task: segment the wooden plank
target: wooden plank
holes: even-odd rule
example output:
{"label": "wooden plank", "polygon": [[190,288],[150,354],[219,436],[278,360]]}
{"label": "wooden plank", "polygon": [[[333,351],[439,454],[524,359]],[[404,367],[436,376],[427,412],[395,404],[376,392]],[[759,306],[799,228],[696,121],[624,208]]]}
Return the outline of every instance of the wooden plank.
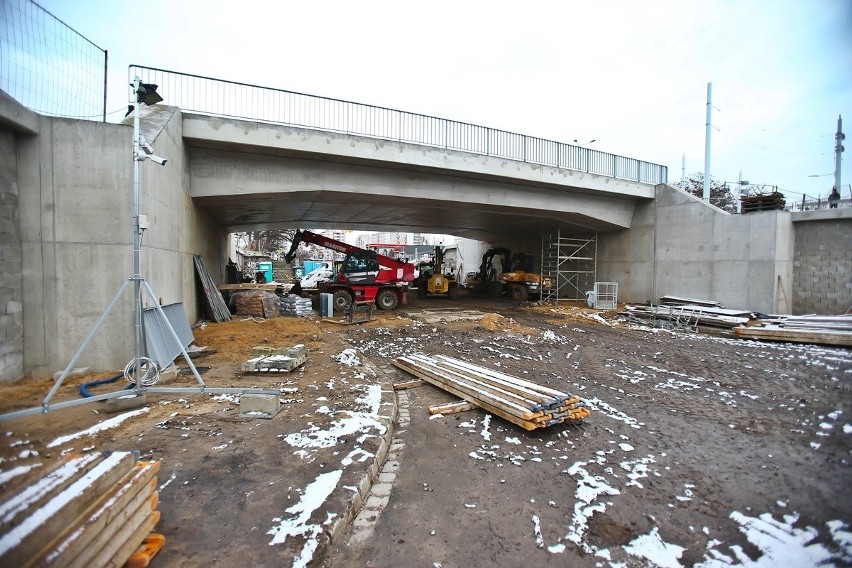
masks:
{"label": "wooden plank", "polygon": [[452,362],[463,367],[477,369],[481,370],[490,377],[501,380],[509,380],[519,385],[530,388],[557,398],[567,393],[541,385],[486,368],[473,365],[462,360],[440,355],[435,358]]}
{"label": "wooden plank", "polygon": [[158,533],[150,533],[140,546],[128,559],[124,568],[147,568],[153,558],[165,544],[165,536]]}
{"label": "wooden plank", "polygon": [[[69,564],[69,568],[85,568],[93,566],[105,566],[117,553],[121,551],[134,536],[141,527],[145,527],[154,514],[159,520],[159,512],[154,510],[157,497],[150,495],[148,499],[142,502],[138,508],[130,513],[121,523],[117,523],[106,532],[106,538],[98,538],[96,543],[82,550],[80,554]],[[144,536],[128,550],[125,560],[137,548],[144,538]],[[145,531],[145,537],[153,528],[153,524]]]}
{"label": "wooden plank", "polygon": [[500,389],[500,391],[516,395],[523,400],[530,402],[532,410],[538,410],[536,407],[547,408],[558,404],[561,399],[548,395],[527,387],[508,380],[492,377],[482,371],[488,371],[488,369],[481,368],[475,369],[465,366],[461,366],[452,361],[440,360],[438,366],[448,369],[463,376],[468,377],[474,380],[483,382]]}
{"label": "wooden plank", "polygon": [[42,550],[45,542],[50,542],[68,526],[75,521],[89,505],[131,470],[134,459],[130,452],[115,452],[105,458],[92,469],[32,513],[23,521],[0,537],[0,566],[23,566]]}
{"label": "wooden plank", "polygon": [[852,333],[835,331],[809,332],[798,330],[789,330],[781,328],[768,328],[750,327],[748,328],[739,328],[735,330],[738,337],[745,339],[755,339],[769,341],[803,343],[835,346],[852,347]]}
{"label": "wooden plank", "polygon": [[41,507],[52,498],[78,479],[87,473],[102,461],[104,457],[99,453],[94,452],[83,455],[76,455],[71,458],[59,461],[53,466],[49,467],[47,472],[37,478],[28,477],[27,481],[32,481],[31,485],[25,486],[17,493],[0,503],[0,532],[4,533],[11,530],[25,517]]}
{"label": "wooden plank", "polygon": [[108,568],[121,568],[134,552],[151,533],[160,519],[160,511],[153,511],[149,517],[112,557],[105,565]]}
{"label": "wooden plank", "polygon": [[454,402],[440,405],[435,405],[428,407],[429,413],[433,415],[438,414],[442,414],[442,415],[458,413],[477,408],[475,404],[465,401],[458,402]]}
{"label": "wooden plank", "polygon": [[532,412],[526,407],[514,403],[510,401],[470,387],[450,380],[443,376],[427,369],[420,367],[403,356],[394,361],[394,365],[436,385],[447,385],[453,387],[453,394],[457,394],[456,391],[465,392],[466,396],[460,397],[471,402],[477,403],[487,401],[493,406],[501,408],[503,412],[512,414],[523,420],[528,421],[544,413],[540,411]]}
{"label": "wooden plank", "polygon": [[393,390],[402,390],[419,387],[426,384],[423,380],[419,379],[416,380],[393,384]]}
{"label": "wooden plank", "polygon": [[129,516],[156,493],[156,475],[160,467],[160,461],[152,462],[137,462],[132,471],[90,507],[89,511],[52,542],[32,565],[62,567],[68,566],[86,547],[94,547],[96,551],[103,547],[104,543],[116,530],[117,526],[124,523]]}
{"label": "wooden plank", "polygon": [[[431,377],[424,372],[421,377],[432,384],[482,408],[527,430],[532,430],[538,427],[534,423],[514,415],[493,404],[481,400],[451,385],[442,383],[442,382]],[[411,372],[403,366],[400,366],[398,361],[394,361],[394,365],[407,371]]]}
{"label": "wooden plank", "polygon": [[[512,404],[522,413],[536,413],[544,407],[540,399],[530,399],[501,388],[481,377],[470,376],[460,373],[453,369],[443,366],[424,356],[413,355],[406,358],[422,368],[429,369],[436,375],[446,380],[450,380],[461,387],[472,392],[477,391],[482,392],[485,397],[495,397]],[[529,419],[533,417],[519,414],[520,418]],[[505,410],[512,412],[509,408]]]}

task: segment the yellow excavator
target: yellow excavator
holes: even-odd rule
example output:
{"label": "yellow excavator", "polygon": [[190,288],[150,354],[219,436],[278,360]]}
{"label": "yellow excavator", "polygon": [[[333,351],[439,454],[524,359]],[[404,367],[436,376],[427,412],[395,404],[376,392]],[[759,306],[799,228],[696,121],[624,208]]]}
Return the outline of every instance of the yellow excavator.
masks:
{"label": "yellow excavator", "polygon": [[553,279],[531,271],[534,258],[530,255],[522,253],[517,253],[510,259],[510,271],[499,274],[497,280],[515,301],[525,301],[531,296],[538,299],[544,291],[551,289],[553,285]]}
{"label": "yellow excavator", "polygon": [[432,257],[430,261],[419,264],[420,275],[416,282],[418,293],[418,298],[422,299],[427,297],[440,295],[445,296],[452,300],[457,300],[459,291],[459,285],[453,274],[443,274],[444,254],[444,250],[441,246],[436,246]]}

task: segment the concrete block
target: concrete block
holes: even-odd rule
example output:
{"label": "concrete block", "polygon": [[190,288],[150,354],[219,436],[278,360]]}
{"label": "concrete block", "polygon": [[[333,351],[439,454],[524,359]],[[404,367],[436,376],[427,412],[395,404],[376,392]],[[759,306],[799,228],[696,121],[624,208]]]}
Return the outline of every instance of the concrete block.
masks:
{"label": "concrete block", "polygon": [[381,496],[381,497],[373,494],[369,496],[364,505],[365,509],[382,510],[387,506],[389,501],[390,495]]}
{"label": "concrete block", "polygon": [[243,394],[240,398],[240,412],[239,416],[242,418],[256,418],[271,419],[280,411],[281,407],[278,396],[274,394]]}

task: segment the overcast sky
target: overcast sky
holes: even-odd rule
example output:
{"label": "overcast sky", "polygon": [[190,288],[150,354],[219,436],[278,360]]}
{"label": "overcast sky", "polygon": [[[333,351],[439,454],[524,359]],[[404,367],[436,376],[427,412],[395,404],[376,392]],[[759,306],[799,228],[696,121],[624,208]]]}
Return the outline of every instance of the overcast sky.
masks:
{"label": "overcast sky", "polygon": [[[682,157],[685,153],[687,174],[703,171],[707,82],[713,82],[712,178],[735,182],[740,174],[751,183],[778,186],[795,199],[802,193],[827,197],[834,178],[808,176],[834,173],[834,136],[838,115],[844,115],[846,132],[852,132],[852,0],[611,1],[537,1],[321,2],[182,0],[131,2],[108,0],[38,0],[41,5],[109,53],[109,111],[126,107],[127,66],[132,63],[411,111],[566,142],[596,140],[589,147],[668,166],[670,184],[680,180]],[[852,195],[852,154],[844,153],[843,196]]]}

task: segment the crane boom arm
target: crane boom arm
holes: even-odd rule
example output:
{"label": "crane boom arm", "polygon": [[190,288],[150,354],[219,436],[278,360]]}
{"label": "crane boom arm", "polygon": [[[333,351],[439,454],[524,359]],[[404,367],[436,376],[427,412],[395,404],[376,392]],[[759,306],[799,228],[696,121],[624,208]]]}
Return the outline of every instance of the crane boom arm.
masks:
{"label": "crane boom arm", "polygon": [[[345,254],[350,254],[354,252],[373,252],[320,234],[305,230],[297,230],[294,236],[290,250],[285,255],[285,260],[290,263],[295,257],[299,245],[303,242],[313,244]],[[380,266],[393,269],[404,268],[409,264],[381,254],[376,253],[375,256]]]}

